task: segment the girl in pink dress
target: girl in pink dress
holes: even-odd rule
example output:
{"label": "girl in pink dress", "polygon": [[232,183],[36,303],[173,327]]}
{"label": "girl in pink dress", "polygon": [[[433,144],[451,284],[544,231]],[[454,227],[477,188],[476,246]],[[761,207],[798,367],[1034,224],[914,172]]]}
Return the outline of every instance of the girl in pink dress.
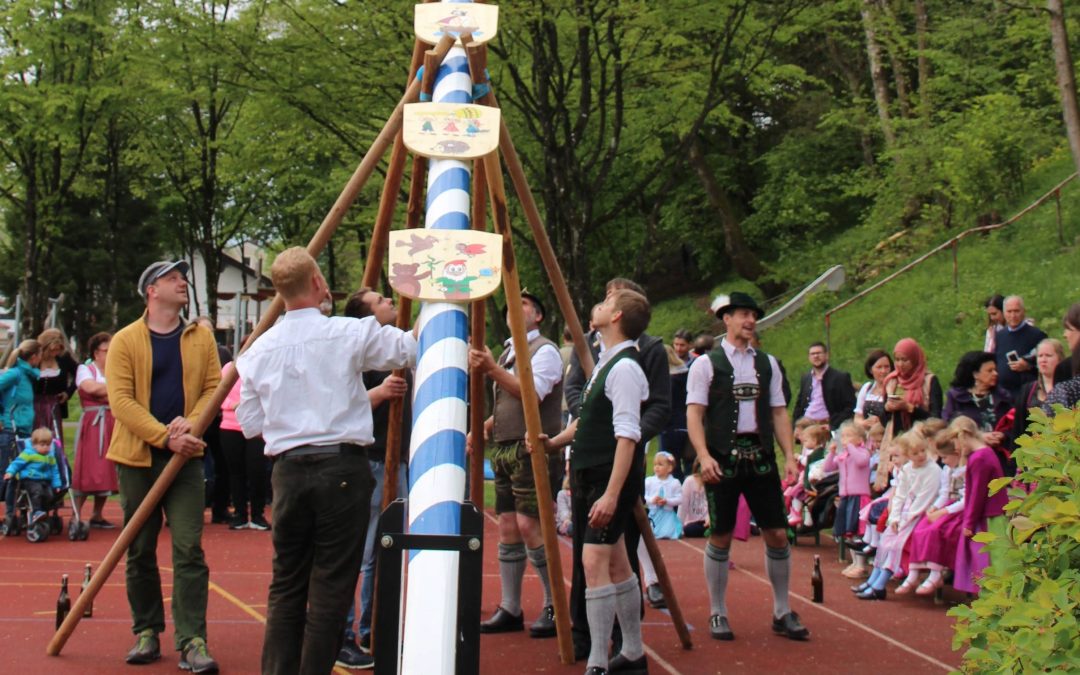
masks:
{"label": "girl in pink dress", "polygon": [[1004,475],[1001,465],[994,450],[986,445],[983,436],[972,419],[958,416],[950,425],[947,432],[953,439],[958,451],[970,453],[967,460],[964,508],[962,516],[962,531],[955,562],[954,589],[975,594],[979,589],[977,580],[990,562],[990,557],[983,544],[973,541],[972,536],[988,530],[1004,536],[1006,527],[1003,509],[1008,500],[1006,490],[1001,490],[992,496],[989,495],[989,482]]}
{"label": "girl in pink dress", "polygon": [[963,454],[956,449],[955,444],[946,430],[935,435],[934,445],[943,463],[937,499],[917,526],[911,537],[908,577],[896,591],[897,594],[905,594],[916,588],[919,581],[921,570],[929,568],[930,573],[926,579],[914,592],[919,595],[932,595],[943,583],[943,571],[954,563],[961,532],[961,523],[964,506],[964,481],[966,472]]}

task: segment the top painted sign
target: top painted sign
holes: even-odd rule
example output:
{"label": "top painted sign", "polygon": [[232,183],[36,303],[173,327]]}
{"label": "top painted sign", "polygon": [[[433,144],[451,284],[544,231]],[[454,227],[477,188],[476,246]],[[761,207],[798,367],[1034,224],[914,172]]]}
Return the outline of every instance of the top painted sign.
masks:
{"label": "top painted sign", "polygon": [[474,3],[449,3],[443,2],[419,4],[415,6],[414,31],[417,38],[429,44],[437,44],[446,33],[458,40],[463,33],[471,33],[473,41],[479,43],[487,42],[496,35],[498,24],[498,6],[494,5]]}

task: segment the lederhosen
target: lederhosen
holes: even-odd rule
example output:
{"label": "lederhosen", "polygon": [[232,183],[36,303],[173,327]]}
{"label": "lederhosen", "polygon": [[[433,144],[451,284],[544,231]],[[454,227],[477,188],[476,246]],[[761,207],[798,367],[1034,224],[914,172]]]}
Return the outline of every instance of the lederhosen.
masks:
{"label": "lederhosen", "polygon": [[[769,394],[773,372],[769,356],[759,349],[754,356],[756,382],[734,382],[734,367],[721,346],[708,353],[713,369],[713,377],[710,384],[706,414],[706,442],[710,455],[718,462],[723,479],[717,483],[705,483],[713,533],[726,533],[733,530],[740,496],[744,496],[759,527],[766,529],[779,529],[787,526],[779,474],[775,455],[772,416]],[[739,407],[742,401],[754,401],[758,428],[757,433],[738,433]]]}

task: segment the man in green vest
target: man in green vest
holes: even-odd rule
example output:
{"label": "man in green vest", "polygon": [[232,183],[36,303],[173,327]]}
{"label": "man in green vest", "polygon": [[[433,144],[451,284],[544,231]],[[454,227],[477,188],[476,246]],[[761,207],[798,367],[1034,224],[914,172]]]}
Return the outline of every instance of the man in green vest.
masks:
{"label": "man in green vest", "polygon": [[[516,356],[509,339],[506,348],[497,362],[487,348],[469,350],[470,366],[486,374],[494,383],[494,405],[492,415],[485,421],[484,434],[495,446],[491,456],[496,491],[495,508],[498,519],[499,537],[498,555],[502,594],[500,604],[492,617],[481,623],[481,633],[498,633],[524,630],[524,618],[521,606],[522,581],[527,560],[531,562],[544,587],[544,605],[539,617],[530,627],[531,638],[555,637],[554,613],[544,545],[539,522],[538,499],[531,463],[525,447],[526,428],[519,381],[514,369]],[[556,345],[540,335],[539,327],[546,313],[539,297],[523,291],[522,300],[534,385],[540,404],[541,427],[545,434],[554,435],[562,429],[562,358]],[[478,440],[469,436],[470,452],[481,451]],[[554,501],[553,494],[543,496]],[[549,464],[558,463],[556,457]]]}
{"label": "man in green vest", "polygon": [[[620,672],[647,673],[647,666],[641,635],[641,595],[639,578],[632,569],[624,537],[628,525],[633,519],[633,508],[640,500],[640,478],[635,479],[634,455],[642,433],[641,408],[650,395],[648,380],[638,361],[639,353],[636,341],[647,326],[652,313],[644,295],[628,289],[613,290],[593,313],[593,324],[601,336],[604,349],[581,398],[579,417],[555,438],[541,437],[549,454],[573,442],[570,460],[573,530],[583,533],[584,542],[582,555],[586,587],[584,595],[591,642],[586,675]],[[608,646],[616,616],[622,631],[620,652],[608,662]]]}
{"label": "man in green vest", "polygon": [[692,363],[687,384],[687,423],[689,439],[696,452],[706,488],[712,531],[705,553],[704,569],[711,602],[710,633],[714,639],[733,640],[725,599],[728,576],[730,544],[740,496],[744,496],[760,528],[766,545],[766,569],[773,589],[774,603],[772,629],[794,640],[807,640],[809,633],[789,606],[790,551],[780,478],[775,456],[774,437],[784,453],[786,478],[793,481],[797,474],[792,433],[781,384],[782,374],[775,358],[751,346],[757,321],[764,314],[752,297],[737,291],[713,304],[716,314],[725,324],[726,334],[720,345]]}

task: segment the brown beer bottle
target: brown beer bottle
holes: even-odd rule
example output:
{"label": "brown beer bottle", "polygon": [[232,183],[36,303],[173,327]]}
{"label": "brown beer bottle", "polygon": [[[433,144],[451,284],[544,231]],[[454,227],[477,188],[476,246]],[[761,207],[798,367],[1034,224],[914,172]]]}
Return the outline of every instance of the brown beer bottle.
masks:
{"label": "brown beer bottle", "polygon": [[[86,592],[86,591],[91,579],[92,573],[91,565],[88,563],[85,567],[85,575],[81,587],[81,591],[80,595]],[[93,600],[91,600],[86,606],[83,613],[84,618],[89,618],[93,616]]]}
{"label": "brown beer bottle", "polygon": [[71,601],[68,590],[68,575],[64,574],[62,577],[62,584],[56,607],[56,628],[58,630],[71,609]]}
{"label": "brown beer bottle", "polygon": [[812,573],[811,580],[813,592],[813,602],[818,603],[823,603],[823,579],[820,564],[820,555],[814,555],[814,567]]}

